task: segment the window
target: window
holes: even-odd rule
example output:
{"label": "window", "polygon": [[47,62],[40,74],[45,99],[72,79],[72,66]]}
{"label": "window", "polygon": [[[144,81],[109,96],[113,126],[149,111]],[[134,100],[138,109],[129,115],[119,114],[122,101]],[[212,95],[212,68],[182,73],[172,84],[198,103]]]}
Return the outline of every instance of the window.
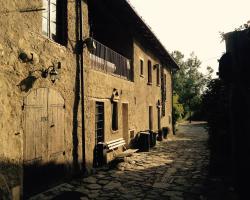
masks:
{"label": "window", "polygon": [[67,41],[67,0],[43,0],[43,8],[46,10],[43,10],[42,15],[42,34],[57,42],[63,45],[66,45]]}
{"label": "window", "polygon": [[151,84],[152,84],[152,65],[150,60],[148,60],[148,83]]}
{"label": "window", "polygon": [[112,102],[112,130],[114,131],[118,130],[118,103],[116,102]]}
{"label": "window", "polygon": [[98,142],[103,142],[104,140],[104,103],[102,102],[96,102],[95,117],[95,130],[96,144],[98,144]]}
{"label": "window", "polygon": [[156,71],[157,69],[156,73],[156,77],[157,83],[156,83],[158,87],[160,84],[160,66],[158,63],[156,66]]}
{"label": "window", "polygon": [[144,71],[143,69],[144,65],[143,67],[144,63],[142,59],[140,59],[140,75],[143,76],[143,71]]}

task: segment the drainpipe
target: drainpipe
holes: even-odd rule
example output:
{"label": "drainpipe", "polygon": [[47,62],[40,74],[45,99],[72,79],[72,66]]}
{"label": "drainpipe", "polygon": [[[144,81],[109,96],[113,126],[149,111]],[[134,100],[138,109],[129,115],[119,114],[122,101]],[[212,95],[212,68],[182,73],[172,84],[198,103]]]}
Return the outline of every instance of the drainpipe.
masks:
{"label": "drainpipe", "polygon": [[81,44],[79,62],[80,60],[80,75],[81,101],[81,109],[82,119],[81,123],[82,127],[82,161],[83,159],[82,168],[85,173],[86,168],[85,143],[85,114],[84,107],[85,109],[84,102],[84,69],[83,46],[83,29],[82,24],[83,22],[82,17],[83,19],[82,4],[82,0],[76,0],[78,1],[79,11],[78,19],[79,31],[79,41],[77,41]]}

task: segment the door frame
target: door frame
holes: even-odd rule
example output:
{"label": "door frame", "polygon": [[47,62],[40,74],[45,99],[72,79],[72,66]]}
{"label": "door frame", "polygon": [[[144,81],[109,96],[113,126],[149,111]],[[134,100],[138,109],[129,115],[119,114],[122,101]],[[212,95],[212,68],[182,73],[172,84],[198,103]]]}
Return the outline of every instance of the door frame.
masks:
{"label": "door frame", "polygon": [[122,102],[122,134],[126,144],[127,146],[129,143],[129,138],[130,140],[129,135],[129,103],[127,102]]}

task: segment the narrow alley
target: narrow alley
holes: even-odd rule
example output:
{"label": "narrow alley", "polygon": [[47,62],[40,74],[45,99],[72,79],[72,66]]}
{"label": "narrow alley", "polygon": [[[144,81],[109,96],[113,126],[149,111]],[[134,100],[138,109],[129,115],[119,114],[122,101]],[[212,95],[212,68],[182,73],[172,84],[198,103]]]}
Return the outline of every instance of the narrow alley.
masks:
{"label": "narrow alley", "polygon": [[125,162],[120,162],[114,167],[107,169],[98,170],[95,174],[89,177],[63,184],[53,189],[31,198],[32,200],[47,199],[80,199],[84,200],[91,199],[155,199],[178,200],[213,199],[213,200],[226,198],[224,189],[221,182],[218,178],[209,178],[208,174],[209,170],[209,164],[208,135],[205,129],[205,123],[187,123],[179,126],[176,136],[169,136],[166,141],[160,142],[149,152],[144,152],[134,153],[132,157],[125,158]]}

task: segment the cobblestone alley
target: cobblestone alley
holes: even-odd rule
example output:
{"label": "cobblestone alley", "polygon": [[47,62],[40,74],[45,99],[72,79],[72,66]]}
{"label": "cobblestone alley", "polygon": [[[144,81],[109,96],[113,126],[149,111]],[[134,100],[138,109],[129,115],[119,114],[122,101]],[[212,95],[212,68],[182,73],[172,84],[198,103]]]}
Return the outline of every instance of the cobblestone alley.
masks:
{"label": "cobblestone alley", "polygon": [[133,156],[120,163],[113,169],[97,171],[95,174],[87,178],[82,179],[63,184],[44,193],[32,198],[34,200],[43,199],[80,199],[84,200],[91,199],[145,199],[143,200],[152,199],[190,200],[201,199],[225,199],[219,196],[217,188],[219,180],[214,179],[215,185],[212,179],[208,179],[209,151],[207,145],[208,136],[204,128],[204,124],[197,123],[183,124],[179,126],[176,136],[170,136],[166,141],[160,142],[149,152],[142,152],[133,154]]}

